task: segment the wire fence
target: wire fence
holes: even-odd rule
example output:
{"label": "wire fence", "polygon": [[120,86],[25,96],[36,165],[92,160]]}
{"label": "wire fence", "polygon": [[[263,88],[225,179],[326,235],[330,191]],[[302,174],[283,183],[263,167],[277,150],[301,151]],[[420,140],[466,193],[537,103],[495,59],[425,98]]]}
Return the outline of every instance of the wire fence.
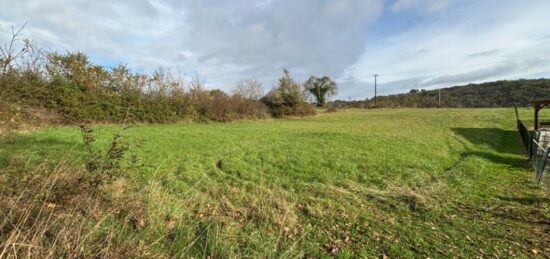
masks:
{"label": "wire fence", "polygon": [[532,139],[533,139],[531,135],[521,120],[517,119],[517,128],[523,145],[530,159],[533,155],[531,151],[533,150],[532,146],[533,144]]}
{"label": "wire fence", "polygon": [[550,168],[549,164],[550,150],[550,131],[536,131],[532,141],[533,145],[532,146],[532,158],[534,163],[536,175],[535,178],[536,183],[539,184],[543,179],[544,175],[548,176],[548,172]]}
{"label": "wire fence", "polygon": [[523,145],[530,160],[532,161],[535,168],[535,180],[537,184],[544,182],[550,186],[550,129],[542,129],[531,133],[519,118],[517,107],[516,110],[517,129]]}

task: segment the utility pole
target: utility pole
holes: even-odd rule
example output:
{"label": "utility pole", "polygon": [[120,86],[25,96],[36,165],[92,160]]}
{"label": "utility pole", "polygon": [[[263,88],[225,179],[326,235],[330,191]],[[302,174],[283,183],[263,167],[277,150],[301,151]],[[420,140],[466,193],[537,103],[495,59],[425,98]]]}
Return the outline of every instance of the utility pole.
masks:
{"label": "utility pole", "polygon": [[375,87],[374,102],[374,108],[377,108],[377,78],[379,75],[377,74],[372,75],[374,76],[375,82]]}

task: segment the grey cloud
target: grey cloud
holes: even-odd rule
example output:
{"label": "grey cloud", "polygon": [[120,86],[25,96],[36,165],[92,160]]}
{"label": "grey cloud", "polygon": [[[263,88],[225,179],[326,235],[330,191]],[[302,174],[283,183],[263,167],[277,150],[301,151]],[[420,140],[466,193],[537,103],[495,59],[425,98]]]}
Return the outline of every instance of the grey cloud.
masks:
{"label": "grey cloud", "polygon": [[367,98],[374,95],[374,84],[367,83],[358,81],[338,81],[338,92],[336,96],[331,99],[338,100],[348,100],[350,99],[355,100],[359,100]]}
{"label": "grey cloud", "polygon": [[422,85],[427,86],[458,83],[469,82],[481,80],[505,74],[514,71],[519,67],[515,64],[511,63],[504,64],[472,71],[464,73],[449,75],[440,76],[424,81]]}
{"label": "grey cloud", "polygon": [[428,14],[437,12],[442,11],[448,8],[452,4],[453,0],[397,0],[390,6],[390,10],[394,12],[399,12],[410,9],[414,9],[418,11],[422,14]]}
{"label": "grey cloud", "polygon": [[471,71],[464,73],[455,74],[440,76],[424,80],[421,85],[424,86],[432,86],[457,84],[464,83],[488,80],[498,78],[500,77],[505,78],[509,75],[519,71],[529,71],[547,68],[550,60],[550,58],[530,58],[515,62],[509,62],[491,66],[481,69]]}
{"label": "grey cloud", "polygon": [[501,53],[501,49],[490,49],[492,50],[488,50],[479,52],[472,53],[467,56],[467,57],[472,58],[480,58],[489,57],[499,53],[500,51]]}
{"label": "grey cloud", "polygon": [[29,37],[35,40],[42,47],[61,51],[70,50],[80,50],[93,55],[95,54],[115,59],[132,64],[133,59],[132,55],[147,54],[151,55],[152,53],[143,53],[151,41],[155,40],[164,33],[165,28],[171,28],[175,22],[166,17],[166,11],[148,1],[113,1],[53,0],[51,1],[23,1],[11,3],[7,7],[5,1],[0,2],[0,9],[5,10],[0,12],[3,20],[12,24],[19,25],[26,21],[28,25],[24,33]]}
{"label": "grey cloud", "polygon": [[[370,83],[363,82],[354,80],[339,81],[339,92],[335,99],[346,100],[351,97],[353,99],[359,99],[372,98],[374,95],[374,82]],[[386,95],[399,93],[408,91],[414,88],[419,88],[422,84],[422,82],[427,78],[421,77],[414,78],[409,78],[405,79],[386,82],[379,82],[377,88],[378,95]]]}
{"label": "grey cloud", "polygon": [[153,69],[159,65],[180,68],[187,75],[200,74],[207,83],[224,86],[243,78],[254,77],[262,79],[266,84],[275,80],[283,67],[289,68],[299,80],[311,74],[324,74],[337,77],[364,52],[364,39],[369,24],[382,14],[383,0],[343,0],[339,1],[319,0],[296,1],[286,0],[273,0],[261,1],[254,4],[247,0],[227,1],[201,1],[197,0],[183,1],[114,1],[54,0],[50,1],[28,0],[8,4],[0,0],[0,10],[1,20],[16,24],[28,21],[29,25],[26,32],[43,47],[58,50],[82,50],[97,60],[117,60],[141,71],[146,68]]}
{"label": "grey cloud", "polygon": [[257,69],[272,73],[286,66],[292,71],[303,71],[304,75],[309,73],[337,75],[354,62],[364,50],[364,37],[368,24],[379,16],[381,5],[378,1],[301,1],[280,0],[272,2],[260,10],[248,6],[242,3],[238,4],[241,8],[226,5],[216,6],[200,1],[188,6],[189,15],[186,19],[190,28],[189,34],[194,40],[187,42],[190,50],[199,54],[198,62],[202,63],[214,58],[222,62],[244,67],[253,64]]}
{"label": "grey cloud", "polygon": [[[446,87],[451,85],[478,81],[496,77],[509,73],[518,69],[520,65],[513,63],[507,63],[487,68],[475,70],[466,73],[452,74],[434,77],[416,77],[408,78],[386,82],[379,82],[378,93],[380,95],[396,94],[397,93],[407,92],[412,89],[423,88],[429,89],[436,87]],[[360,91],[357,89],[362,89],[366,87],[374,89],[373,84],[356,82],[352,80],[345,82],[345,86],[350,88],[349,91],[344,92],[343,96],[353,94],[356,96],[372,97],[373,95],[372,91]],[[538,60],[525,65],[535,66],[542,61]]]}

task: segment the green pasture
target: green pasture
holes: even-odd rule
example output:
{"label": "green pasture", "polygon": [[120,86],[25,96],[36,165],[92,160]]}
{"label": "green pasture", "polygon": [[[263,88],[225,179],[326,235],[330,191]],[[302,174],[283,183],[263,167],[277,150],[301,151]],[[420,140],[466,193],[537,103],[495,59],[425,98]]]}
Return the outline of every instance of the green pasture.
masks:
{"label": "green pasture", "polygon": [[[119,194],[136,197],[144,202],[143,227],[120,232],[127,237],[167,256],[260,257],[379,257],[472,257],[476,256],[525,257],[550,254],[550,227],[545,219],[550,218],[550,197],[544,187],[533,183],[534,172],[526,159],[515,128],[514,110],[510,108],[494,109],[410,109],[340,110],[335,113],[322,113],[313,117],[227,123],[151,125],[92,125],[97,141],[92,144],[99,149],[107,148],[114,134],[119,132],[130,146],[123,163],[123,186],[135,186]],[[67,159],[75,167],[82,167],[86,156],[79,127],[74,126],[56,126],[20,134],[0,142],[0,168],[13,168],[20,175],[41,162]],[[529,109],[521,109],[521,116],[529,120],[532,115]],[[116,227],[117,221],[104,223]]]}

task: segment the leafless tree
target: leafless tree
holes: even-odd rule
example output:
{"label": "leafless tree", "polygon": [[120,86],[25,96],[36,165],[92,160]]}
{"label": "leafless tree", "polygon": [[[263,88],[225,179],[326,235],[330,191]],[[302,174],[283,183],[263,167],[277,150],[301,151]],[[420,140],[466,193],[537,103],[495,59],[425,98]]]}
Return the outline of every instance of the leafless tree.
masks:
{"label": "leafless tree", "polygon": [[192,90],[201,90],[201,91],[205,89],[204,83],[200,78],[198,74],[195,74],[195,75],[189,85],[189,88]]}
{"label": "leafless tree", "polygon": [[23,47],[19,49],[16,47],[18,41],[21,40],[22,35],[22,31],[27,23],[25,23],[17,30],[12,26],[11,31],[12,29],[12,34],[9,42],[0,47],[0,65],[2,70],[1,74],[3,78],[15,60],[19,58],[26,53],[27,53],[30,41],[26,41]]}
{"label": "leafless tree", "polygon": [[257,101],[258,100],[264,95],[264,93],[261,82],[255,79],[245,79],[247,80],[242,80],[237,83],[233,92],[241,96],[246,99],[251,100]]}
{"label": "leafless tree", "polygon": [[21,65],[24,70],[32,72],[37,73],[45,72],[44,71],[46,59],[46,52],[42,49],[36,46],[34,42],[29,39],[23,39],[25,51],[24,55],[22,55],[21,59]]}

